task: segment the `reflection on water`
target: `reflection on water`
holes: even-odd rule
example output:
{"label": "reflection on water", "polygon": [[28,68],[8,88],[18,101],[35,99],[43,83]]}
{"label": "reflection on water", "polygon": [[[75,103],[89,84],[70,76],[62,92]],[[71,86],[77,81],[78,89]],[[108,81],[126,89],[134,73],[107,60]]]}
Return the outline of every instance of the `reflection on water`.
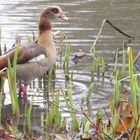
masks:
{"label": "reflection on water", "polygon": [[[91,46],[96,37],[103,20],[103,19],[108,18],[117,26],[125,32],[132,35],[136,38],[130,46],[133,46],[134,53],[138,52],[140,41],[139,26],[140,20],[139,16],[140,4],[139,0],[122,0],[114,1],[116,0],[82,0],[70,0],[72,1],[59,0],[59,2],[55,0],[32,0],[28,1],[24,0],[10,0],[6,1],[2,0],[0,2],[0,25],[2,28],[2,47],[6,43],[9,48],[14,42],[15,38],[17,34],[21,36],[23,41],[27,40],[27,34],[32,36],[32,30],[37,35],[37,27],[38,17],[41,11],[48,5],[58,5],[62,7],[66,11],[66,15],[70,18],[69,22],[62,23],[57,21],[53,23],[54,31],[60,30],[66,33],[67,38],[63,44],[67,44],[70,40],[72,46],[71,53],[77,52],[80,49],[86,52],[89,52]],[[81,99],[85,97],[87,93],[91,80],[90,74],[91,62],[91,58],[85,57],[76,65],[72,66],[73,72],[73,98],[76,103],[81,104]],[[104,28],[102,35],[96,47],[98,55],[104,55],[107,63],[113,63],[114,53],[118,47],[122,47],[123,40],[126,38],[115,31],[110,27],[107,24]],[[106,103],[113,91],[112,85],[110,85],[109,79],[105,79],[103,86],[102,81],[95,77],[95,81],[98,83],[94,91],[93,96],[92,103],[94,104],[93,111],[100,107],[108,105]],[[34,99],[34,104],[38,104],[42,106],[41,102],[45,102],[42,94],[43,90],[37,89],[37,87],[35,91],[31,88],[29,91],[29,99],[31,94],[35,94]],[[56,72],[56,87],[60,87],[64,90],[64,75],[62,69],[58,68]],[[7,104],[9,101],[9,96],[6,99]],[[65,100],[61,97],[61,103]],[[62,104],[63,108],[66,105]],[[36,79],[34,83],[37,83]]]}

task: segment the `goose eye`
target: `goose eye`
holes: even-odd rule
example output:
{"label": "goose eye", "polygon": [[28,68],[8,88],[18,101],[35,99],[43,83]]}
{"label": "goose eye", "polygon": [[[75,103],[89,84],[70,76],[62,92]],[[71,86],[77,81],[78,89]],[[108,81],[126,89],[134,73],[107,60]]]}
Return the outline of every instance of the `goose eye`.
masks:
{"label": "goose eye", "polygon": [[52,11],[52,12],[56,14],[60,11],[56,8],[53,8]]}

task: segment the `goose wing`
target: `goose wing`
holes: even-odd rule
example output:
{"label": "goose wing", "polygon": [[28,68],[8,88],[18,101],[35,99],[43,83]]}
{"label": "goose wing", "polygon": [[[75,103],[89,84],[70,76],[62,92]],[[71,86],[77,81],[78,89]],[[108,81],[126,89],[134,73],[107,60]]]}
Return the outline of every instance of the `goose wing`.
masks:
{"label": "goose wing", "polygon": [[[17,64],[22,64],[26,63],[30,61],[34,58],[40,56],[41,54],[46,55],[45,49],[37,44],[38,43],[33,43],[31,44],[23,45],[18,48],[19,49],[18,52],[17,60]],[[14,55],[16,51],[17,47],[14,47],[12,48],[6,52],[1,56],[0,57],[0,70],[8,66],[8,60],[9,58],[11,63],[12,63],[14,58]]]}

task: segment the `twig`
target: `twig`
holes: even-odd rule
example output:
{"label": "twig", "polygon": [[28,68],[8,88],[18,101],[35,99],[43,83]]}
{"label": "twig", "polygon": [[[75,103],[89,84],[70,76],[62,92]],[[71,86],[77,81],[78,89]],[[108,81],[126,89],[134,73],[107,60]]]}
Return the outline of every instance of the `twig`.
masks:
{"label": "twig", "polygon": [[[87,114],[83,112],[83,114],[94,127],[95,125],[90,119],[87,115]],[[101,130],[99,129],[97,129],[111,140],[113,140],[113,138]]]}
{"label": "twig", "polygon": [[[123,81],[130,78],[130,76],[126,76],[128,77],[124,77],[124,78],[119,80],[119,82]],[[140,76],[140,73],[136,74],[134,74],[133,77],[135,77]]]}
{"label": "twig", "polygon": [[99,39],[103,29],[105,23],[107,19],[104,19],[101,26],[97,36],[91,48],[90,52],[94,51],[93,50],[93,49],[97,43]]}
{"label": "twig", "polygon": [[110,26],[111,24],[111,28],[112,27],[120,33],[129,38],[132,40],[136,39],[135,38],[135,37],[129,35],[120,30],[119,28],[114,25],[107,19],[106,20],[106,24],[107,22]]}
{"label": "twig", "polygon": [[93,49],[97,43],[99,39],[103,29],[105,23],[107,23],[113,28],[123,35],[129,38],[128,42],[126,44],[131,42],[131,41],[135,39],[135,37],[129,35],[122,31],[117,27],[111,23],[108,19],[104,19],[101,26],[97,36],[91,48],[90,52],[94,51],[93,50]]}

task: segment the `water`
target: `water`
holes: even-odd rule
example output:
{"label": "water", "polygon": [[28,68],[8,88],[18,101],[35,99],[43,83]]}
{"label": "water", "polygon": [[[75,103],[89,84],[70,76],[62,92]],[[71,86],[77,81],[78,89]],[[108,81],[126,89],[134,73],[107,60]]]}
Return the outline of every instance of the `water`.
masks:
{"label": "water", "polygon": [[[140,1],[138,0],[87,0],[73,0],[69,1],[63,0],[59,0],[59,2],[56,0],[32,0],[28,1],[24,0],[6,0],[8,1],[0,0],[0,25],[2,28],[2,47],[6,43],[8,47],[12,46],[15,40],[17,34],[21,36],[24,43],[27,39],[27,34],[32,36],[32,30],[37,35],[37,24],[39,15],[42,10],[48,5],[57,5],[61,7],[65,11],[67,16],[71,19],[67,22],[53,21],[53,30],[55,31],[59,30],[64,32],[68,38],[64,41],[64,45],[71,41],[71,56],[80,49],[87,53],[89,53],[91,47],[97,35],[103,20],[107,18],[118,27],[122,30],[128,34],[133,35],[135,39],[129,46],[133,46],[134,56],[139,50],[140,41],[139,26],[140,20],[139,16],[140,6]],[[72,64],[71,68],[73,71],[73,100],[79,109],[82,101],[82,99],[87,95],[88,87],[91,83],[90,68],[92,59],[89,57],[85,57],[76,64]],[[114,54],[117,48],[122,48],[123,40],[127,40],[127,38],[117,32],[108,25],[106,24],[103,31],[99,41],[96,46],[97,54],[99,55],[103,55],[107,64],[113,64]],[[92,96],[92,110],[95,111],[101,107],[105,107],[108,105],[108,101],[113,94],[113,85],[110,84],[109,78],[105,78],[104,84],[102,84],[102,79],[95,78],[96,83],[95,89]],[[46,100],[43,98],[42,93],[43,91],[37,88],[38,89],[29,88],[29,99],[31,99],[33,94],[38,95],[34,97],[34,104],[38,104],[39,106],[43,107]],[[63,72],[61,68],[58,68],[56,72],[56,80],[57,78],[56,86],[65,89],[64,84],[65,81]],[[61,102],[63,107],[65,108],[63,96],[61,96]],[[5,103],[9,103],[9,98],[8,94]],[[39,81],[35,80],[36,86]],[[58,53],[59,51],[59,47],[57,47]],[[68,115],[67,113],[63,115]]]}

